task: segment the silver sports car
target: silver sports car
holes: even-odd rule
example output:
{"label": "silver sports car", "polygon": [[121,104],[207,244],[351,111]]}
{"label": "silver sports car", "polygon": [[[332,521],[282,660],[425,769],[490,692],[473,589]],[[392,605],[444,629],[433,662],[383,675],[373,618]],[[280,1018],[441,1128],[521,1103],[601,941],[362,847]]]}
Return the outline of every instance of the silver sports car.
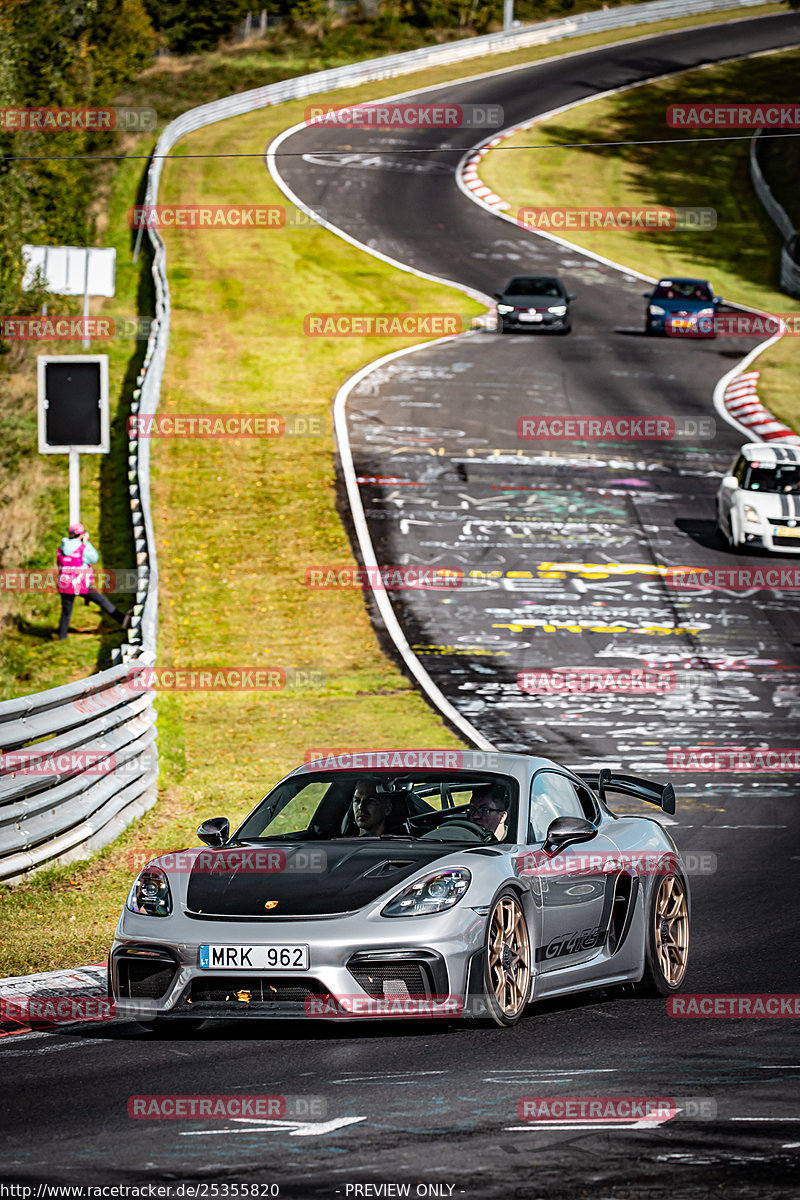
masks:
{"label": "silver sports car", "polygon": [[109,987],[119,1017],[129,1016],[151,1027],[188,1031],[209,1017],[471,1017],[512,1026],[530,1002],[627,982],[643,995],[669,995],[680,987],[687,969],[690,907],[687,873],[672,839],[659,821],[642,815],[614,815],[607,806],[607,793],[615,791],[675,812],[674,788],[606,770],[583,776],[542,757],[475,751],[415,750],[345,754],[299,767],[272,789],[232,835],[226,818],[207,820],[197,832],[205,846],[161,856],[145,866],[134,882],[119,921],[109,959]]}

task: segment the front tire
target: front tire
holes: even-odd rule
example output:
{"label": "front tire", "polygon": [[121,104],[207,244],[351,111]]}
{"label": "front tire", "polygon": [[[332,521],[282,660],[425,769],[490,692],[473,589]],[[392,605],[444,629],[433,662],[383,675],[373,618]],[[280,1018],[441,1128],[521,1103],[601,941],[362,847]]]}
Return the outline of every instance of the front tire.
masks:
{"label": "front tire", "polygon": [[687,891],[683,879],[674,873],[656,879],[651,897],[645,939],[645,970],[641,981],[634,988],[635,994],[648,997],[667,996],[677,992],[682,985],[688,964],[690,926]]}
{"label": "front tire", "polygon": [[500,1027],[514,1026],[522,1015],[528,1000],[531,976],[531,942],[526,920],[518,895],[511,889],[504,889],[496,899],[489,914],[483,959],[484,990],[488,1017]]}

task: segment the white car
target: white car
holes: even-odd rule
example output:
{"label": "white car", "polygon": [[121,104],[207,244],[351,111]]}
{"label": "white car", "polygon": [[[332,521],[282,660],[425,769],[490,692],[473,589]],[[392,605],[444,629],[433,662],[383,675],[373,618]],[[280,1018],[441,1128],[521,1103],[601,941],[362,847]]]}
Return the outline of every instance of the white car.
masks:
{"label": "white car", "polygon": [[800,553],[800,445],[749,443],[743,446],[728,475],[723,478],[716,498],[718,529],[730,548],[751,545],[773,551]]}

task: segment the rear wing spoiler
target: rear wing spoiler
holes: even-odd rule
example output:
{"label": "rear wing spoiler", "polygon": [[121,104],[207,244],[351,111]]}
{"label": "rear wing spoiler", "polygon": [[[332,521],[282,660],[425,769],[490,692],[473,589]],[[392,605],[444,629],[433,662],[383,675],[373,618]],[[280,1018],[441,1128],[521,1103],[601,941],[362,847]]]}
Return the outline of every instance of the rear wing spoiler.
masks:
{"label": "rear wing spoiler", "polygon": [[590,786],[595,788],[601,800],[605,801],[607,791],[622,793],[656,805],[668,814],[674,814],[676,810],[676,800],[673,785],[668,782],[665,786],[638,777],[615,773],[607,767],[595,773],[582,773],[578,776]]}

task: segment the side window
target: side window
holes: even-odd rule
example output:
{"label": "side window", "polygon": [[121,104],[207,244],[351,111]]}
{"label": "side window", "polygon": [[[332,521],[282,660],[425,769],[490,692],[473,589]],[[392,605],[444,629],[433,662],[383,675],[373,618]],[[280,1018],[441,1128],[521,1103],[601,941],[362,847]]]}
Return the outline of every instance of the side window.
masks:
{"label": "side window", "polygon": [[734,464],[731,472],[736,478],[741,488],[744,477],[748,463],[746,458],[741,454]]}
{"label": "side window", "polygon": [[591,803],[588,812],[575,787],[567,777],[555,771],[545,770],[536,773],[531,786],[530,819],[530,842],[542,841],[551,822],[561,816],[592,817],[593,813]]}

